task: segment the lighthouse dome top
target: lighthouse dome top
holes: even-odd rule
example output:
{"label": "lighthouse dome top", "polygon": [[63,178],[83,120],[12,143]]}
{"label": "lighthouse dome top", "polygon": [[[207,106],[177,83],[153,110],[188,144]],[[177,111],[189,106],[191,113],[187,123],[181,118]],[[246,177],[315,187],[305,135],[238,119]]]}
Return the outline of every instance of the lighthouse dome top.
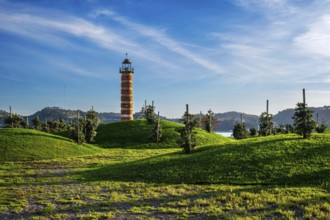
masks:
{"label": "lighthouse dome top", "polygon": [[121,63],[126,64],[131,64],[131,61],[127,58]]}

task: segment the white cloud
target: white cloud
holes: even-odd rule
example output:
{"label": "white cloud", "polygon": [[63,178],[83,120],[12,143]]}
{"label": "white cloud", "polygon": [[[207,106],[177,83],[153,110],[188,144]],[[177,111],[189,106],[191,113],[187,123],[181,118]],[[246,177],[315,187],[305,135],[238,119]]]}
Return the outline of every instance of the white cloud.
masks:
{"label": "white cloud", "polygon": [[328,15],[324,15],[319,19],[315,22],[311,24],[306,32],[298,36],[294,39],[294,44],[300,49],[304,52],[308,54],[317,55],[329,58],[330,56],[330,16]]}
{"label": "white cloud", "polygon": [[163,46],[169,50],[186,58],[204,67],[217,73],[223,73],[223,68],[214,62],[212,62],[205,58],[189,50],[182,46],[183,44],[175,40],[163,33],[163,31],[158,29],[154,28],[148,26],[133,22],[126,18],[118,15],[112,11],[108,10],[100,10],[95,12],[96,15],[105,15],[135,31],[139,34],[147,37]]}

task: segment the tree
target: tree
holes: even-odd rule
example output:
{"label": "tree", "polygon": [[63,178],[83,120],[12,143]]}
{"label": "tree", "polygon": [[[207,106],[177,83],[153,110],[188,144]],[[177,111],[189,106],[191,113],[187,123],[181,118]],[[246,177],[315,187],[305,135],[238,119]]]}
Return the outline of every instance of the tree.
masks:
{"label": "tree", "polygon": [[205,128],[207,132],[211,132],[213,129],[213,125],[217,120],[214,116],[214,114],[210,108],[205,116]]}
{"label": "tree", "polygon": [[13,128],[18,128],[20,127],[20,123],[24,121],[22,117],[17,114],[12,114],[8,116],[7,116],[4,121],[6,125],[6,127]]}
{"label": "tree", "polygon": [[319,126],[317,126],[316,131],[319,133],[325,133],[326,129],[327,131],[328,125],[326,121],[323,121],[321,125]]}
{"label": "tree", "polygon": [[304,139],[309,138],[310,138],[313,131],[315,130],[316,124],[312,117],[313,111],[312,111],[308,108],[306,103],[297,103],[297,107],[296,105],[294,116],[291,118],[294,120],[293,125],[294,129],[297,134],[302,135]]}
{"label": "tree", "polygon": [[287,129],[286,125],[281,124],[277,127],[276,128],[276,133],[280,133],[284,134],[288,133],[287,130]]}
{"label": "tree", "polygon": [[274,125],[272,121],[272,114],[268,114],[267,112],[263,112],[259,117],[259,135],[263,136],[267,136],[272,134]]}
{"label": "tree", "polygon": [[236,139],[243,139],[249,137],[249,132],[246,127],[245,123],[238,123],[234,126],[233,131],[233,137]]}
{"label": "tree", "polygon": [[94,141],[94,139],[97,133],[96,134],[96,130],[98,126],[100,121],[98,116],[97,112],[94,111],[93,106],[92,109],[86,113],[86,120],[84,124],[85,135],[85,139],[87,143],[93,143]]}
{"label": "tree", "polygon": [[32,119],[32,122],[34,129],[39,130],[41,129],[41,124],[42,124],[40,120],[39,121],[39,117]]}
{"label": "tree", "polygon": [[250,128],[249,130],[249,134],[252,138],[253,137],[257,136],[258,133],[256,128]]}
{"label": "tree", "polygon": [[84,121],[83,119],[80,119],[77,123],[74,128],[71,132],[71,136],[73,140],[77,142],[79,144],[83,144],[85,141],[85,135],[83,131],[84,125],[83,127]]}
{"label": "tree", "polygon": [[151,138],[150,136],[151,140],[152,140],[156,142],[160,142],[161,141],[162,133],[162,120],[160,119],[159,112],[158,113],[158,117],[154,124],[152,131]]}
{"label": "tree", "polygon": [[180,133],[180,138],[177,142],[182,149],[186,152],[184,153],[191,153],[197,144],[196,132],[194,130],[198,125],[198,120],[196,120],[192,114],[189,114],[189,112],[188,103],[186,106],[186,111],[182,117],[181,120],[184,124],[184,127],[181,127],[176,130]]}
{"label": "tree", "polygon": [[147,120],[148,124],[153,124],[155,120],[155,107],[152,103],[152,105],[146,105],[143,107],[142,108],[143,118],[145,118]]}
{"label": "tree", "polygon": [[85,121],[84,119],[80,119],[80,114],[78,109],[77,114],[77,120],[76,124],[71,132],[71,136],[73,140],[77,142],[79,144],[81,144],[85,142],[85,133],[83,132],[84,130],[85,125]]}

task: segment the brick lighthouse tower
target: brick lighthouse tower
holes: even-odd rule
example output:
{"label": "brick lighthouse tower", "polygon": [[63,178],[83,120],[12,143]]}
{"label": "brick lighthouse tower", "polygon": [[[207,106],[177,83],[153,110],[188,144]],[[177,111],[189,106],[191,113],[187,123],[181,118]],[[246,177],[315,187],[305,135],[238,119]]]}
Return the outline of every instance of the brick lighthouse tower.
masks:
{"label": "brick lighthouse tower", "polygon": [[127,52],[126,54],[126,58],[122,63],[122,67],[118,70],[121,74],[121,121],[132,120],[133,120],[133,78],[134,68],[132,68],[130,60],[127,57]]}

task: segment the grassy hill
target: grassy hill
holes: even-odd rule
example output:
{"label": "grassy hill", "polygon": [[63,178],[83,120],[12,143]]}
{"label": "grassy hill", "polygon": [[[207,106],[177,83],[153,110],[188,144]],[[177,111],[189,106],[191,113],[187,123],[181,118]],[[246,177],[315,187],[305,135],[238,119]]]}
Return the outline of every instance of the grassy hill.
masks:
{"label": "grassy hill", "polygon": [[[145,120],[135,120],[133,121],[128,121],[106,124],[102,124],[98,127],[97,131],[96,144],[106,148],[124,148],[147,149],[174,148],[178,148],[176,141],[179,137],[179,134],[174,130],[177,128],[184,125],[175,122],[164,120],[163,123],[163,140],[159,143],[153,143],[149,138],[151,134],[152,126],[148,124]],[[198,144],[202,146],[206,145],[223,143],[226,142],[233,142],[234,140],[212,133],[208,133],[202,130],[197,129]]]}
{"label": "grassy hill", "polygon": [[313,139],[305,140],[295,135],[279,135],[267,137],[254,138],[235,142],[225,142],[212,146],[200,147],[195,153],[187,155],[180,151],[125,163],[110,165],[93,171],[94,178],[109,180],[132,181],[138,181],[162,183],[199,183],[208,184],[213,183],[236,184],[242,185],[251,184],[281,185],[285,184],[294,185],[320,185],[329,186],[330,180],[330,134],[324,134],[320,135],[316,134]]}
{"label": "grassy hill", "polygon": [[35,160],[48,159],[68,157],[77,156],[95,153],[102,151],[103,150],[92,145],[78,145],[69,139],[62,137],[38,131],[34,130],[26,129],[0,129],[0,161],[18,161]]}

